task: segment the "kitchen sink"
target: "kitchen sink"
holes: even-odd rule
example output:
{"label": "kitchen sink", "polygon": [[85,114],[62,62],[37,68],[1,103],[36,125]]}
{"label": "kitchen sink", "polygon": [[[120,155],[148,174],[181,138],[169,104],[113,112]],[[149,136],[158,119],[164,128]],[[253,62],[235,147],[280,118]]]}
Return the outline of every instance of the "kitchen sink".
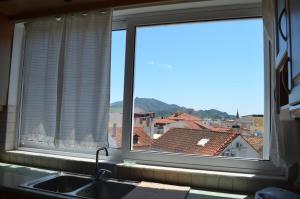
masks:
{"label": "kitchen sink", "polygon": [[79,175],[72,174],[60,172],[53,175],[50,175],[33,181],[22,184],[20,187],[28,188],[37,190],[41,190],[49,192],[60,193],[68,193],[73,192],[78,189],[92,182],[93,181],[92,177]]}
{"label": "kitchen sink", "polygon": [[29,182],[20,185],[20,187],[53,194],[58,194],[66,196],[70,196],[79,198],[94,199],[120,199],[132,190],[137,186],[138,182],[129,181],[113,179],[112,178],[105,180],[94,180],[95,177],[61,172],[51,175]]}
{"label": "kitchen sink", "polygon": [[136,187],[136,183],[129,182],[123,181],[112,180],[109,180],[105,181],[96,181],[88,185],[78,192],[77,191],[76,195],[84,198],[101,199],[120,199],[123,197],[131,191]]}
{"label": "kitchen sink", "polygon": [[77,189],[93,181],[91,179],[79,177],[74,176],[62,175],[46,181],[36,184],[32,187],[39,189],[55,192],[64,193],[75,191]]}

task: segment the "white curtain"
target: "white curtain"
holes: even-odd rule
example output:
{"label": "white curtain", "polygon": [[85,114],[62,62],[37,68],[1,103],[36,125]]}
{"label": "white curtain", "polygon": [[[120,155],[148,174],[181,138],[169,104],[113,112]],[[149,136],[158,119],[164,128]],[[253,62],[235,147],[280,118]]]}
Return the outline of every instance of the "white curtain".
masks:
{"label": "white curtain", "polygon": [[66,17],[66,27],[64,49],[64,66],[62,70],[63,76],[62,84],[63,84],[62,94],[60,130],[57,138],[60,142],[60,146],[67,148],[73,147],[74,149],[78,148],[78,144],[86,149],[94,149],[98,146],[102,146],[107,144],[107,130],[109,110],[110,82],[110,56],[111,34],[111,13],[96,13],[85,15],[78,14]]}
{"label": "white curtain", "polygon": [[27,23],[25,27],[26,36],[23,63],[23,88],[21,124],[20,145],[23,146],[34,147],[38,145],[45,148],[53,146],[57,123],[57,95],[58,81],[59,59],[61,51],[61,46],[63,30],[64,25],[62,21],[57,21],[54,19],[44,19],[46,20]]}
{"label": "white curtain", "polygon": [[[22,146],[36,147],[41,148],[54,148],[60,150],[74,152],[94,152],[97,146],[108,146],[107,130],[109,110],[110,82],[110,65],[111,23],[112,11],[105,12],[92,12],[85,14],[78,14],[65,16],[61,20],[51,19],[43,20],[26,24],[26,45],[24,51],[24,74],[23,83],[24,87],[23,92],[21,126],[21,138]],[[35,35],[42,35],[37,44],[33,45],[38,36]]]}

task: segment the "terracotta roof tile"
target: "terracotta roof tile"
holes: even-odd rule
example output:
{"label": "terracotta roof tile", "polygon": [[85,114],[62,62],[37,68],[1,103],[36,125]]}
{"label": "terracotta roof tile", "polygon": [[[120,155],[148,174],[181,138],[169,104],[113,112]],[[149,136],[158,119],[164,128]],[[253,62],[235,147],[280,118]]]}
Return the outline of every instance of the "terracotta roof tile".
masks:
{"label": "terracotta roof tile", "polygon": [[[142,127],[134,127],[134,135],[138,135],[139,139],[139,143],[134,145],[133,147],[135,148],[150,147],[152,141],[148,134],[144,131]],[[115,141],[117,146],[120,147],[121,147],[122,139],[122,128],[118,127],[116,129],[116,134],[113,138]],[[113,128],[109,128],[109,133],[112,137],[113,129]]]}
{"label": "terracotta roof tile", "polygon": [[179,120],[194,121],[201,121],[201,118],[199,118],[195,116],[190,115],[186,113],[180,112],[176,112],[178,113],[175,113],[169,117],[167,118],[169,119],[179,121]]}
{"label": "terracotta roof tile", "polygon": [[[169,130],[158,139],[153,141],[151,148],[155,150],[167,151],[171,152],[180,153],[185,153],[202,155],[213,156],[219,155],[239,134],[237,133],[228,133],[216,132],[208,130],[201,130],[181,128],[175,128]],[[202,139],[206,139],[210,140],[204,146],[200,146],[196,144]]]}
{"label": "terracotta roof tile", "polygon": [[135,144],[134,144],[133,148],[137,149],[138,148],[150,147],[152,141],[149,135],[144,131],[143,127],[134,127],[134,135],[137,135],[139,140],[139,143]]}
{"label": "terracotta roof tile", "polygon": [[263,147],[263,137],[261,136],[247,136],[243,135],[242,138],[259,153],[262,151]]}
{"label": "terracotta roof tile", "polygon": [[173,123],[176,121],[166,118],[159,118],[154,120],[154,124],[164,124],[162,125]]}
{"label": "terracotta roof tile", "polygon": [[205,124],[201,121],[193,121],[203,129],[208,129],[211,127]]}
{"label": "terracotta roof tile", "polygon": [[230,128],[216,127],[208,127],[208,129],[212,131],[217,132],[227,133],[232,131],[232,129]]}
{"label": "terracotta roof tile", "polygon": [[194,121],[182,121],[184,125],[185,128],[196,129],[205,129],[203,127]]}
{"label": "terracotta roof tile", "polygon": [[190,115],[186,113],[178,112],[179,113],[174,113],[174,114],[166,118],[161,118],[155,119],[154,124],[157,125],[163,125],[170,124],[176,122],[182,122],[185,128],[198,129],[205,129],[209,128],[207,126],[203,124],[201,119],[195,116]]}

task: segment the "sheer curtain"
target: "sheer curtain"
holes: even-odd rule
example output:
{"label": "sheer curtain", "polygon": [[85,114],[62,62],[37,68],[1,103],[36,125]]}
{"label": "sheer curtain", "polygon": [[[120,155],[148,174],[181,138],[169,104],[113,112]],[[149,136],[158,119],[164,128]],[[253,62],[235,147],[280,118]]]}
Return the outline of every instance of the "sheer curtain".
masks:
{"label": "sheer curtain", "polygon": [[93,149],[97,146],[103,146],[107,144],[107,130],[109,110],[110,82],[110,56],[111,34],[111,13],[96,13],[85,15],[78,14],[66,17],[66,27],[64,49],[64,67],[62,68],[63,78],[62,82],[63,86],[62,90],[61,115],[60,129],[57,138],[60,142],[61,147],[77,149],[79,145],[85,149]]}
{"label": "sheer curtain", "polygon": [[45,20],[31,22],[26,24],[25,29],[26,34],[25,41],[25,46],[23,58],[23,88],[21,122],[20,146],[25,146],[32,147],[39,146],[45,148],[53,146],[54,139],[57,123],[57,95],[58,81],[59,59],[61,51],[61,46],[63,30],[64,25],[62,21],[57,21],[54,19],[43,19]]}
{"label": "sheer curtain", "polygon": [[20,134],[21,146],[51,149],[55,149],[73,152],[94,152],[97,146],[108,146],[107,130],[109,110],[110,82],[110,67],[111,21],[112,13],[110,10],[105,12],[90,12],[86,14],[78,14],[68,15],[58,20],[51,18],[26,24],[26,45],[24,51],[24,60],[22,113]]}

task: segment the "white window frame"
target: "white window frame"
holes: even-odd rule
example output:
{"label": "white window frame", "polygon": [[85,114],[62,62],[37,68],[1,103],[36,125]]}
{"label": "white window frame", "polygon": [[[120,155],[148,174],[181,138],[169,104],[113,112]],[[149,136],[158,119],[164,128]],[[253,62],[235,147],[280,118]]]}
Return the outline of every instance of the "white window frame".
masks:
{"label": "white window frame", "polygon": [[263,160],[222,157],[208,157],[186,154],[151,151],[137,151],[132,149],[133,115],[134,100],[133,99],[134,94],[135,46],[136,27],[144,26],[170,24],[189,22],[196,22],[216,20],[232,19],[253,18],[262,17],[261,10],[261,2],[256,3],[206,7],[189,9],[165,11],[143,13],[132,15],[128,15],[124,18],[127,22],[126,47],[124,91],[122,142],[122,154],[124,159],[128,159],[135,160],[137,163],[164,166],[172,166],[195,169],[201,169],[232,172],[237,172],[257,174],[284,175],[284,170],[275,167],[269,159],[269,145],[270,123],[270,116],[271,112],[270,107],[271,97],[270,93],[271,89],[270,80],[270,66],[265,63],[264,70],[265,76],[264,81],[264,89],[265,93],[264,100],[265,108],[264,113],[265,131],[264,142]]}

